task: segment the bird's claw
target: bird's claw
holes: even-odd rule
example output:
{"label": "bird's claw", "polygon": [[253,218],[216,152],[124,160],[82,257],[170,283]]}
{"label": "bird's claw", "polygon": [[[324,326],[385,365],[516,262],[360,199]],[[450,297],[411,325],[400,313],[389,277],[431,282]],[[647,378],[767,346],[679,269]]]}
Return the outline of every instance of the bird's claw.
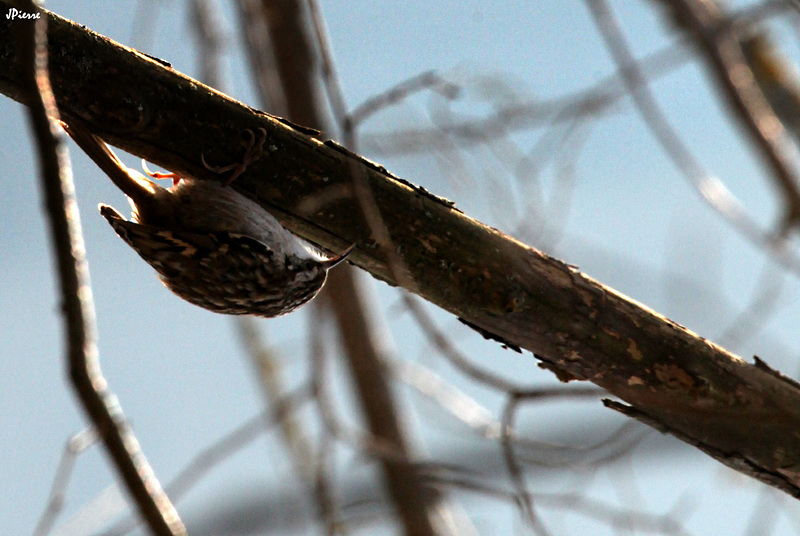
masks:
{"label": "bird's claw", "polygon": [[265,142],[267,134],[265,128],[258,128],[260,135],[258,141],[256,141],[256,136],[253,130],[249,129],[245,130],[249,139],[243,159],[240,163],[235,163],[224,166],[213,166],[207,163],[203,155],[201,153],[201,160],[205,168],[219,174],[234,171],[231,175],[225,182],[225,186],[228,186],[246,170],[248,166],[261,158],[263,154],[263,146]]}
{"label": "bird's claw", "polygon": [[142,158],[142,168],[145,173],[152,178],[159,179],[172,179],[173,183],[173,187],[178,185],[178,184],[182,179],[182,177],[175,173],[169,172],[171,173],[155,172],[151,171],[147,166],[146,161]]}

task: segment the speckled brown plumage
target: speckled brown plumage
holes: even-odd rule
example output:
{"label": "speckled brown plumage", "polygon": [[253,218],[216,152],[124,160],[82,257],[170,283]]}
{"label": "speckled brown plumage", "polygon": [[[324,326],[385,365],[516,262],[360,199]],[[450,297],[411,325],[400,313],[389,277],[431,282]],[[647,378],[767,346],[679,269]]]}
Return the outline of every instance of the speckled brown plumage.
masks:
{"label": "speckled brown plumage", "polygon": [[[352,247],[340,255],[328,259],[283,227],[275,218],[256,203],[223,184],[186,177],[175,177],[173,188],[163,188],[135,171],[125,167],[103,142],[82,127],[65,125],[65,130],[129,198],[133,216],[129,222],[114,208],[101,204],[100,211],[119,236],[156,270],[166,287],[185,300],[211,311],[228,314],[248,314],[269,317],[285,314],[312,299],[324,284],[328,269],[344,259]],[[245,161],[250,161],[253,142],[253,135]],[[244,166],[238,165],[235,172],[240,174]]]}

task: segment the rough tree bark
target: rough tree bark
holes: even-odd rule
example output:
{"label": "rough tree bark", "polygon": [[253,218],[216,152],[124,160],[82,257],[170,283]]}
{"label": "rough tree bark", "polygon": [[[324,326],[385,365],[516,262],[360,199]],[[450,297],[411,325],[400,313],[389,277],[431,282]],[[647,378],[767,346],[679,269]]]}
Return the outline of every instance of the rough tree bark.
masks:
{"label": "rough tree bark", "polygon": [[[49,15],[50,70],[53,87],[63,118],[82,123],[110,143],[171,170],[204,179],[220,180],[201,165],[201,153],[210,164],[226,163],[242,152],[245,129],[264,128],[267,132],[266,155],[232,186],[262,204],[294,232],[336,252],[354,242],[359,246],[350,258],[356,265],[390,284],[398,284],[385,253],[371,235],[352,196],[353,178],[358,173],[368,182],[383,221],[407,272],[401,279],[409,290],[465,320],[499,340],[531,351],[562,379],[591,380],[628,404],[610,403],[613,407],[690,443],[723,463],[800,498],[800,385],[756,361],[753,365],[581,273],[578,269],[550,257],[464,215],[449,203],[330,142],[322,143],[287,122],[249,108],[171,69],[167,63],[145,56],[55,15]],[[12,98],[24,101],[17,72],[19,56],[9,30],[14,21],[0,18],[0,91]]]}

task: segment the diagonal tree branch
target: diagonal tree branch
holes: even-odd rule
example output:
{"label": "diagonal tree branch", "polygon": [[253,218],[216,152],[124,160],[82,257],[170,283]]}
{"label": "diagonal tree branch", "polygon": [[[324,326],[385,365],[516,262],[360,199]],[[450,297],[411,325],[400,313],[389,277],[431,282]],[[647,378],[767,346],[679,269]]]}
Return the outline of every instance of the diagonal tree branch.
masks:
{"label": "diagonal tree branch", "polygon": [[[51,76],[57,102],[66,120],[81,121],[105,140],[171,170],[217,181],[201,164],[201,153],[211,163],[227,162],[240,153],[244,128],[267,129],[266,155],[232,186],[270,209],[293,231],[335,251],[357,242],[351,261],[380,279],[396,285],[385,254],[370,235],[353,198],[351,169],[361,172],[371,187],[383,220],[408,272],[415,293],[473,324],[491,336],[533,352],[561,378],[590,380],[631,405],[629,413],[694,445],[726,464],[800,498],[800,386],[758,361],[754,366],[638,303],[597,282],[577,270],[472,219],[444,201],[332,143],[322,143],[284,121],[246,107],[153,60],[54,15],[49,15]],[[18,74],[19,52],[8,34],[13,21],[0,18],[0,92],[25,102]],[[313,210],[298,211],[300,204]]]}

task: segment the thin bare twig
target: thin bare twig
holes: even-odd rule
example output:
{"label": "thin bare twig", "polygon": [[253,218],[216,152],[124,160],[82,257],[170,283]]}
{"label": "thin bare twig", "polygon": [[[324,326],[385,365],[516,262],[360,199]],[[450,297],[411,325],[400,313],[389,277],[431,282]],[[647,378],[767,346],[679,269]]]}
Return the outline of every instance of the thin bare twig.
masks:
{"label": "thin bare twig", "polygon": [[[255,375],[261,387],[265,402],[268,407],[273,407],[283,399],[286,389],[280,365],[280,361],[263,340],[255,320],[248,317],[236,318],[235,323],[241,343],[255,371]],[[306,483],[310,483],[314,472],[312,450],[311,446],[305,432],[298,421],[289,413],[284,413],[283,418],[280,422],[281,434],[290,454],[293,468],[296,474]]]}
{"label": "thin bare twig", "polygon": [[[593,500],[580,495],[568,493],[536,493],[537,501],[554,509],[566,510],[584,515],[585,517],[604,520],[611,526],[632,528],[643,533],[689,534],[674,517],[672,513],[658,515],[620,508],[610,503]],[[433,484],[470,491],[504,501],[518,503],[519,499],[515,493],[489,484],[474,477],[460,474],[436,472],[423,475]]]}
{"label": "thin bare twig", "polygon": [[332,463],[333,453],[331,448],[330,435],[327,433],[321,438],[316,457],[317,462],[315,467],[316,471],[315,485],[318,501],[328,536],[334,536],[338,534],[348,534],[349,532],[340,519],[338,503],[334,488],[331,484],[332,480]]}
{"label": "thin bare twig", "polygon": [[509,392],[524,391],[527,387],[521,383],[508,380],[475,364],[455,347],[444,333],[437,327],[432,318],[414,296],[403,292],[403,303],[412,314],[418,326],[428,339],[445,359],[458,370],[473,380],[482,385],[501,392]]}
{"label": "thin bare twig", "polygon": [[315,37],[321,63],[321,73],[325,90],[334,118],[334,122],[342,131],[345,146],[352,147],[348,139],[349,123],[346,103],[336,68],[330,39],[322,12],[317,0],[307,0],[309,8],[309,16],[314,27]]}
{"label": "thin bare twig", "polygon": [[533,498],[532,494],[527,490],[522,469],[516,458],[510,432],[514,427],[514,419],[519,399],[514,393],[510,393],[503,413],[502,422],[503,433],[501,437],[501,443],[505,464],[515,490],[518,501],[528,522],[536,533],[545,535],[549,533],[534,509]]}
{"label": "thin bare twig", "polygon": [[[518,182],[533,182],[536,186],[535,192],[517,196],[527,201],[523,209],[517,223],[515,236],[521,239],[542,244],[543,249],[551,250],[558,242],[568,214],[575,182],[575,168],[584,146],[588,140],[590,131],[587,119],[575,118],[561,133],[557,140],[552,140],[556,147],[544,152],[543,142],[554,137],[555,131],[552,136],[544,135],[518,164],[515,172]],[[546,208],[543,205],[541,187],[538,180],[533,181],[539,174],[541,167],[547,163],[548,159],[553,159],[554,172],[559,180],[555,180]],[[536,231],[529,231],[530,227],[537,218],[541,222]]]}
{"label": "thin bare twig", "polygon": [[[140,512],[154,534],[165,536],[185,534],[185,528],[146,460],[123,414],[118,402],[109,389],[100,369],[96,344],[96,326],[89,276],[69,160],[55,122],[58,115],[47,72],[46,16],[34,21],[20,20],[17,28],[27,68],[24,78],[29,100],[29,116],[40,157],[42,186],[58,269],[68,341],[68,357],[70,377],[79,398],[103,440],[110,455]],[[25,11],[32,13],[39,10],[33,1],[19,3]]]}
{"label": "thin bare twig", "polygon": [[200,57],[200,79],[210,86],[224,91],[221,59],[226,45],[226,38],[221,16],[219,12],[219,6],[216,0],[191,0],[190,9],[197,49]]}
{"label": "thin bare twig", "polygon": [[286,116],[287,104],[272,48],[272,41],[266,22],[260,0],[236,0],[238,14],[247,53],[253,80],[263,109],[282,116]]}
{"label": "thin bare twig", "polygon": [[334,484],[336,466],[333,462],[336,452],[336,438],[327,421],[333,421],[333,407],[328,405],[325,399],[327,392],[327,383],[325,366],[327,362],[327,346],[323,340],[328,315],[323,307],[314,307],[310,312],[310,322],[315,328],[309,330],[310,338],[309,359],[311,363],[311,388],[322,426],[319,436],[317,451],[315,483],[318,502],[328,535],[333,536],[338,533],[349,534],[348,527],[342,520],[338,490]]}
{"label": "thin bare twig", "polygon": [[734,349],[753,336],[765,325],[769,322],[781,304],[780,300],[786,279],[783,274],[776,274],[772,262],[768,259],[768,265],[764,267],[754,288],[754,292],[749,304],[733,319],[719,336],[718,340],[727,347]]}
{"label": "thin bare twig", "polygon": [[327,371],[329,357],[316,343],[312,349],[312,382],[314,394],[317,402],[322,423],[329,434],[349,446],[377,458],[390,461],[397,464],[409,465],[413,462],[405,454],[384,438],[374,435],[367,431],[358,430],[342,422],[336,414],[335,410],[334,398],[327,387],[331,383]]}
{"label": "thin bare twig", "polygon": [[[168,494],[177,503],[199,482],[208,475],[210,471],[264,434],[272,426],[300,407],[302,403],[307,402],[311,396],[311,388],[301,387],[285,396],[271,408],[249,419],[230,432],[220,437],[197,453],[192,458],[165,487]],[[122,536],[131,532],[139,525],[138,520],[129,516],[122,519],[103,532],[101,536]]]}
{"label": "thin bare twig", "polygon": [[345,134],[346,146],[355,148],[356,144],[355,136],[358,126],[372,115],[389,106],[397,103],[420,91],[430,88],[450,100],[455,99],[461,89],[457,85],[445,79],[433,71],[427,71],[403,81],[378,94],[367,99],[357,106],[346,115],[343,122]]}
{"label": "thin bare twig", "polygon": [[311,389],[305,386],[290,392],[287,392],[268,409],[250,419],[231,432],[221,437],[198,453],[194,457],[168,484],[166,488],[169,493],[176,501],[181,499],[189,490],[215,467],[249,444],[277,423],[283,422],[304,403],[308,402],[311,397]]}
{"label": "thin bare twig", "polygon": [[538,502],[551,508],[557,508],[577,512],[589,518],[603,520],[610,525],[622,527],[633,524],[637,533],[658,533],[687,535],[691,534],[682,527],[680,523],[673,518],[676,514],[658,515],[621,509],[609,503],[591,499],[586,496],[566,493],[542,493],[537,495]]}
{"label": "thin bare twig", "polygon": [[[503,426],[502,422],[494,418],[488,410],[464,392],[446,381],[425,366],[409,361],[394,360],[386,365],[402,381],[436,403],[444,410],[474,431],[481,438],[501,441],[503,432],[510,437],[517,452],[524,451],[517,456],[526,463],[547,467],[570,466],[595,466],[618,457],[638,444],[646,434],[637,423],[628,421],[607,437],[591,445],[579,447],[533,440],[521,436],[520,431]],[[517,394],[528,400],[597,398],[606,394],[603,390],[590,387],[570,387],[538,388]],[[582,455],[611,447],[617,447],[611,452],[605,453],[591,460],[556,460],[552,458],[561,452]]]}
{"label": "thin bare twig", "polygon": [[798,163],[798,153],[786,136],[784,127],[756,83],[756,78],[747,62],[733,25],[728,24],[728,19],[715,0],[661,0],[665,5],[673,11],[675,18],[695,40],[732,108],[745,127],[746,131],[772,170],[772,174],[783,194],[786,209],[779,231],[783,234],[800,221],[800,188],[796,170]]}
{"label": "thin bare twig", "polygon": [[47,505],[40,518],[33,532],[33,536],[46,536],[52,528],[58,515],[63,509],[67,489],[77,457],[98,440],[98,436],[94,428],[87,428],[71,437],[67,442],[63,451],[52,483]]}

